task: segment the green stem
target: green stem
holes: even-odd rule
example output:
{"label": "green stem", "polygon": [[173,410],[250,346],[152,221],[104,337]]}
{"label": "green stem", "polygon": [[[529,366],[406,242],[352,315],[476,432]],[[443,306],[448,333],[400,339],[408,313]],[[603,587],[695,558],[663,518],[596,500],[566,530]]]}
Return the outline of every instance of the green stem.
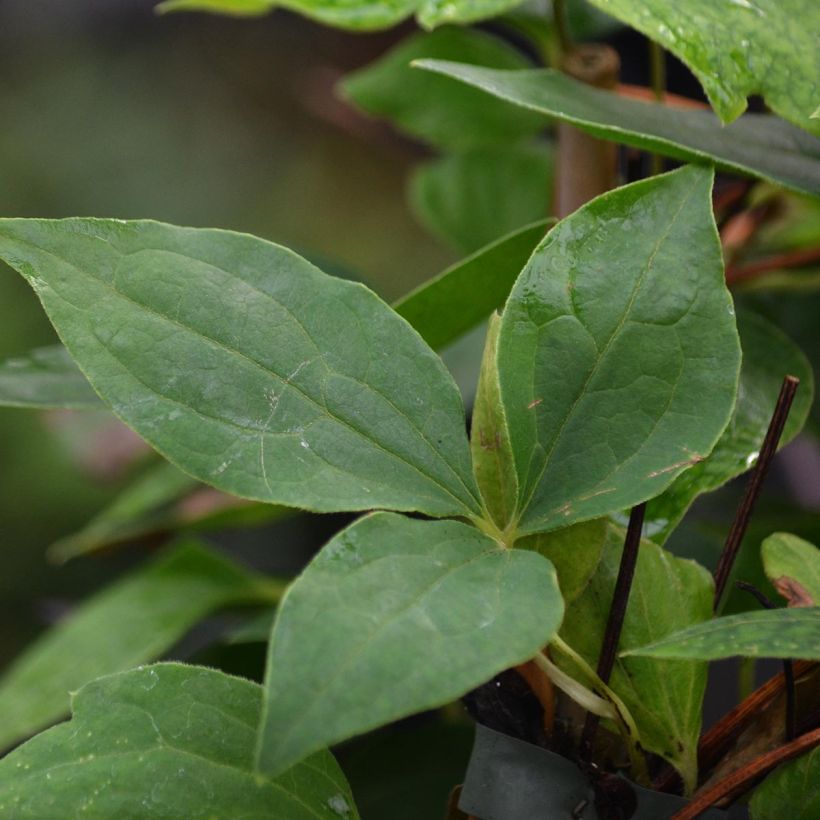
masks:
{"label": "green stem", "polygon": [[565,0],[553,0],[553,17],[559,45],[561,50],[562,54],[567,54],[573,49],[574,45],[569,27]]}
{"label": "green stem", "polygon": [[[666,70],[664,50],[660,44],[653,40],[649,40],[650,74],[651,87],[658,102],[662,103],[665,99],[666,85]],[[652,153],[651,157],[650,172],[652,176],[663,172],[663,159],[661,155]]]}
{"label": "green stem", "polygon": [[752,657],[741,657],[738,670],[738,697],[741,702],[748,697],[755,689],[755,679],[756,659]]}

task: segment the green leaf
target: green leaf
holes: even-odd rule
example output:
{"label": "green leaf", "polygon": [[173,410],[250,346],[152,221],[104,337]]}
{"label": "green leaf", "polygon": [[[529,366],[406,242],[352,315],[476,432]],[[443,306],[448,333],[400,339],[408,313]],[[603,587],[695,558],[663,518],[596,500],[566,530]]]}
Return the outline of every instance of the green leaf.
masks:
{"label": "green leaf", "polygon": [[816,787],[820,780],[820,748],[816,748],[797,758],[781,765],[764,780],[754,791],[749,806],[752,820],[782,820],[787,817],[791,820],[811,820],[820,816],[820,790]]}
{"label": "green leaf", "polygon": [[516,279],[537,245],[554,220],[542,220],[512,233],[459,262],[420,286],[395,304],[395,310],[411,324],[432,348],[438,349],[464,334],[504,304]]}
{"label": "green leaf", "polygon": [[711,212],[711,171],[690,167],[617,189],[592,201],[556,226],[542,242],[517,281],[504,310],[498,345],[498,368],[519,485],[519,532],[545,531],[628,508],[661,492],[678,474],[710,453],[731,415],[737,387],[740,353],[731,299],[725,287],[721,252]]}
{"label": "green leaf", "polygon": [[630,651],[624,654],[658,658],[713,660],[736,656],[820,660],[820,607],[801,608],[754,611],[714,619],[708,622],[670,635],[663,639]]}
{"label": "green leaf", "polygon": [[431,161],[419,167],[411,178],[409,192],[411,206],[420,222],[432,233],[462,252],[471,253],[508,233],[543,217],[551,209],[552,167],[552,150],[545,142],[475,150],[464,154],[455,154]]}
{"label": "green leaf", "polygon": [[0,407],[99,409],[104,406],[68,353],[61,345],[36,349],[27,354],[0,362]]}
{"label": "green leaf", "polygon": [[454,27],[408,38],[374,63],[345,77],[340,87],[343,95],[369,114],[388,119],[402,132],[442,148],[462,150],[491,145],[505,145],[513,140],[536,133],[544,128],[543,118],[505,102],[488,98],[486,94],[446,78],[414,70],[409,63],[420,58],[455,59],[467,64],[506,69],[520,69],[531,65],[520,53],[497,38],[479,31]]}
{"label": "green leaf", "polygon": [[[647,659],[621,656],[616,662],[609,685],[624,702],[636,722],[643,747],[669,761],[681,774],[688,788],[693,788],[697,779],[697,747],[701,724],[701,709],[707,674],[707,664],[689,661]],[[694,562],[677,558],[649,541],[642,540],[619,645],[624,651],[659,639],[682,628],[709,618],[711,614],[713,583],[707,571]],[[597,663],[619,567],[624,537],[624,530],[610,523],[604,550],[595,572],[580,595],[568,606],[561,635],[593,668]]]}
{"label": "green leaf", "polygon": [[245,498],[323,511],[389,508],[421,511],[433,516],[468,515],[480,509],[470,465],[460,394],[441,361],[404,321],[363,285],[330,277],[287,249],[247,235],[223,231],[179,228],[158,223],[76,219],[60,221],[0,219],[0,255],[29,280],[73,357],[114,412],[178,467],[205,482]]}
{"label": "green leaf", "polygon": [[784,375],[791,374],[802,380],[780,441],[781,448],[790,442],[803,428],[814,399],[814,383],[812,367],[800,349],[772,323],[749,311],[741,310],[737,317],[743,355],[737,401],[729,424],[712,452],[707,458],[680,475],[662,494],[648,503],[646,517],[652,540],[663,543],[680,521],[697,496],[715,489],[751,468],[756,460],[772,416]]}
{"label": "green leaf", "polygon": [[763,563],[766,575],[781,595],[789,601],[789,606],[820,606],[820,550],[813,544],[794,535],[786,533],[775,533],[763,541],[761,549]]}
{"label": "green leaf", "polygon": [[274,775],[315,750],[405,716],[445,704],[500,672],[535,655],[557,630],[563,609],[553,566],[536,553],[501,548],[497,542],[463,523],[413,520],[391,513],[378,513],[361,519],[333,539],[319,554],[287,592],[279,608],[270,642],[259,758],[260,769]]}
{"label": "green leaf", "polygon": [[191,542],[176,548],[86,601],[68,618],[47,632],[16,659],[0,679],[0,749],[61,717],[68,709],[68,692],[100,676],[122,670],[161,655],[207,614],[228,604],[271,600],[278,592],[278,584],[252,575],[225,558]]}
{"label": "green leaf", "polygon": [[815,0],[732,0],[726,3],[716,3],[712,0],[688,0],[684,5],[676,0],[647,0],[638,4],[631,0],[590,0],[597,7],[642,32],[682,59],[699,79],[716,111],[725,122],[730,122],[746,109],[748,96],[760,94],[775,112],[815,134],[820,134],[820,122],[811,118],[818,106],[818,78],[820,74],[820,50],[817,43],[820,30],[820,7]]}
{"label": "green leaf", "polygon": [[471,433],[471,450],[475,476],[487,511],[498,529],[503,531],[514,515],[518,501],[515,468],[512,457],[509,431],[500,395],[497,365],[497,341],[501,318],[495,313],[490,319],[476,397],[473,411]]}
{"label": "green leaf", "polygon": [[261,16],[267,13],[277,4],[268,0],[166,0],[156,5],[156,11],[161,14],[170,12],[185,11],[200,11],[237,17]]}
{"label": "green leaf", "polygon": [[210,669],[167,663],[142,668],[94,680],[72,696],[72,721],[57,726],[28,742],[0,761],[0,814],[6,818],[84,817],[105,820],[116,817],[267,817],[294,820],[356,820],[358,814],[345,778],[332,756],[324,750],[275,780],[253,771],[253,755],[261,704],[261,688],[254,683]]}
{"label": "green leaf", "polygon": [[503,71],[438,60],[420,60],[413,65],[460,80],[499,98],[572,124],[597,137],[637,147],[689,162],[714,162],[721,168],[766,179],[792,189],[820,196],[820,140],[771,115],[748,114],[729,126],[723,126],[711,112],[679,109],[657,103],[642,102],[589,86],[553,70]]}

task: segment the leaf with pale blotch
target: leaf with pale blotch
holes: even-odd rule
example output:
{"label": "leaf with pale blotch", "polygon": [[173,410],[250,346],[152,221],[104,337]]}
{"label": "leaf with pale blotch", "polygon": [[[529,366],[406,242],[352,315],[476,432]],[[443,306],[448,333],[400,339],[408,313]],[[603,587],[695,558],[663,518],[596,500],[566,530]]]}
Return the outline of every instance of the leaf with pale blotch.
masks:
{"label": "leaf with pale blotch", "polygon": [[552,229],[522,272],[505,306],[498,343],[498,369],[519,486],[519,532],[545,531],[624,509],[662,492],[678,474],[709,454],[730,418],[737,388],[740,352],[731,299],[725,287],[721,252],[711,210],[711,172],[695,167],[686,168],[621,188],[595,199]]}
{"label": "leaf with pale blotch", "polygon": [[421,511],[434,516],[473,515],[480,507],[472,474],[461,397],[443,363],[407,324],[365,286],[328,276],[289,250],[251,236],[224,231],[180,228],[153,222],[75,219],[67,220],[0,220],[0,256],[29,280],[74,359],[113,411],[179,468],[201,480],[240,497],[322,511],[388,508]]}
{"label": "leaf with pale blotch", "polygon": [[644,0],[640,4],[630,0],[590,0],[594,5],[655,40],[687,64],[701,82],[714,108],[725,122],[731,121],[746,109],[748,96],[760,94],[775,112],[815,134],[820,134],[820,122],[812,117],[818,108],[818,79],[820,75],[820,50],[817,45],[820,32],[820,5],[814,0],[729,0],[720,4],[710,0]]}
{"label": "leaf with pale blotch", "polygon": [[751,820],[782,820],[785,816],[791,820],[816,820],[820,815],[820,790],[817,785],[820,781],[820,746],[793,760],[780,765],[753,792],[749,805]]}
{"label": "leaf with pale blotch", "polygon": [[820,606],[820,550],[813,544],[794,535],[786,533],[775,533],[764,540],[761,549],[762,560],[766,575],[780,594],[787,600],[790,607]]}
{"label": "leaf with pale blotch", "polygon": [[446,704],[505,669],[533,657],[554,635],[564,610],[553,566],[541,556],[531,552],[505,549],[473,527],[454,521],[439,522],[415,520],[389,513],[378,513],[359,520],[327,544],[287,592],[279,608],[269,647],[259,758],[260,770],[275,775],[315,750],[417,712]]}
{"label": "leaf with pale blotch", "polygon": [[65,349],[58,345],[33,350],[24,356],[19,356],[0,362],[0,406],[49,409],[54,408],[87,409],[102,409],[104,405]]}
{"label": "leaf with pale blotch", "polygon": [[709,456],[683,473],[660,495],[647,503],[646,518],[652,540],[662,544],[678,524],[692,503],[699,495],[716,489],[752,467],[759,453],[774,409],[784,376],[790,374],[799,378],[801,383],[790,411],[778,446],[784,446],[797,436],[806,421],[814,399],[814,381],[812,367],[803,352],[778,328],[765,319],[748,311],[739,311],[737,318],[743,356],[737,400],[731,420]]}
{"label": "leaf with pale blotch", "polygon": [[[701,711],[708,666],[700,662],[629,657],[617,658],[609,684],[626,705],[636,723],[643,748],[664,758],[677,768],[690,790],[697,781],[697,747],[701,724]],[[619,643],[620,650],[628,650],[662,638],[683,628],[707,620],[711,614],[713,583],[707,571],[694,562],[677,558],[651,542],[644,540],[641,544]],[[568,604],[561,635],[592,667],[596,666],[609,613],[625,535],[623,528],[609,524],[605,546],[594,573],[573,603]]]}
{"label": "leaf with pale blotch", "polygon": [[504,69],[520,69],[532,65],[521,53],[500,39],[484,32],[453,27],[426,34],[418,34],[403,41],[378,60],[346,77],[340,87],[342,94],[365,112],[388,120],[402,132],[441,148],[462,150],[493,145],[507,146],[511,141],[534,134],[543,129],[543,119],[537,115],[446,78],[414,70],[409,63],[419,58],[441,58],[458,60],[467,64]]}
{"label": "leaf with pale blotch", "polygon": [[756,176],[799,191],[820,195],[820,140],[777,117],[750,113],[727,127],[711,112],[677,108],[657,103],[643,102],[589,86],[555,70],[505,71],[441,60],[420,60],[413,65],[454,78],[499,98],[572,124],[597,137],[648,150],[677,159],[697,163],[713,163],[732,172]]}
{"label": "leaf with pale blotch", "polygon": [[657,658],[713,660],[737,656],[820,660],[820,606],[786,609],[779,609],[748,612],[718,618],[670,635],[663,639],[629,651],[624,654]]}
{"label": "leaf with pale blotch", "polygon": [[251,574],[225,558],[195,543],[189,543],[175,548],[84,602],[69,616],[28,647],[0,677],[0,749],[58,719],[69,710],[68,693],[102,675],[120,671],[160,656],[197,623],[218,608],[233,604],[272,601],[281,591],[281,584]]}
{"label": "leaf with pale blotch", "polygon": [[72,719],[34,738],[0,761],[0,814],[5,818],[83,818],[106,820],[116,817],[186,818],[201,817],[267,817],[294,820],[355,820],[359,817],[348,784],[332,756],[325,750],[300,763],[276,780],[254,772],[253,757],[261,703],[261,688],[252,682],[206,668],[165,663],[103,677],[83,687],[72,698]]}

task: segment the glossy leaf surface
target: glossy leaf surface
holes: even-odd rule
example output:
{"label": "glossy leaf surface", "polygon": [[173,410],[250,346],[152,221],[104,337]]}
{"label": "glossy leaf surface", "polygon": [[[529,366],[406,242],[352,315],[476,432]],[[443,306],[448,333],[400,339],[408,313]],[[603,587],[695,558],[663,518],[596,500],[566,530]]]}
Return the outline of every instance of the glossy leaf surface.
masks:
{"label": "glossy leaf surface", "polygon": [[431,347],[438,349],[472,329],[495,310],[502,307],[515,281],[536,247],[555,220],[541,220],[508,235],[452,266],[395,303],[395,310],[413,326]]}
{"label": "glossy leaf surface", "polygon": [[631,650],[628,654],[649,657],[712,660],[737,656],[820,660],[820,606],[747,612],[715,619],[671,635],[640,648]]}
{"label": "glossy leaf surface", "polygon": [[5,818],[98,818],[102,820],[119,817],[184,818],[207,817],[275,817],[290,820],[356,820],[358,815],[346,780],[332,756],[326,750],[299,764],[277,780],[253,771],[253,754],[261,702],[261,689],[257,684],[210,669],[174,664],[158,664],[98,679],[79,690],[72,698],[72,719],[36,737],[0,761],[0,814]]}
{"label": "glossy leaf surface", "polygon": [[761,549],[762,559],[766,575],[780,594],[787,600],[790,607],[801,606],[820,606],[820,550],[813,544],[794,535],[786,533],[775,533],[764,540]]}
{"label": "glossy leaf surface", "polygon": [[68,349],[114,412],[171,461],[198,479],[241,497],[323,511],[366,509],[380,506],[422,511],[435,516],[470,514],[479,507],[471,470],[460,394],[441,361],[402,319],[364,286],[330,277],[287,249],[247,235],[216,230],[184,229],[157,223],[76,219],[60,221],[0,220],[0,256],[22,273],[34,288]]}
{"label": "glossy leaf surface", "polygon": [[483,146],[505,144],[543,129],[543,118],[450,79],[413,69],[410,64],[414,60],[424,58],[454,59],[467,64],[503,69],[521,69],[532,65],[522,54],[498,38],[480,31],[453,27],[426,34],[418,34],[402,42],[377,61],[347,76],[341,84],[341,91],[345,97],[369,114],[387,119],[402,132],[442,148],[463,150]]}
{"label": "glossy leaf surface", "polygon": [[717,444],[709,456],[680,475],[664,493],[648,502],[645,518],[653,540],[662,544],[672,532],[697,496],[715,489],[750,469],[755,463],[775,407],[784,376],[790,374],[798,377],[801,382],[780,440],[781,447],[790,442],[803,428],[814,399],[814,379],[811,365],[802,352],[779,328],[758,315],[745,310],[739,312],[737,318],[743,356],[737,400],[731,420]]}
{"label": "glossy leaf surface", "polygon": [[814,117],[818,108],[818,78],[820,74],[820,50],[817,45],[820,28],[820,6],[813,0],[731,0],[722,4],[709,0],[688,0],[683,4],[674,0],[646,0],[638,4],[631,0],[590,0],[594,5],[655,40],[687,64],[701,82],[713,106],[724,121],[729,122],[745,110],[748,96],[759,94],[776,113],[819,135],[820,121]]}
{"label": "glossy leaf surface", "polygon": [[778,767],[754,791],[749,806],[752,820],[782,820],[785,814],[791,820],[812,820],[820,815],[820,789],[816,788],[820,780],[820,747]]}
{"label": "glossy leaf surface", "polygon": [[359,520],[334,538],[316,557],[288,591],[279,608],[270,642],[259,760],[260,770],[276,774],[315,750],[405,716],[450,702],[502,670],[532,657],[556,633],[564,609],[552,565],[538,554],[503,548],[476,529],[455,521],[437,522],[415,520],[389,513],[378,513]]}
{"label": "glossy leaf surface", "polygon": [[455,154],[431,161],[418,168],[411,179],[409,191],[410,203],[419,221],[432,233],[463,253],[472,253],[508,233],[540,219],[550,211],[552,195],[552,152],[548,143],[527,143]]}
{"label": "glossy leaf surface", "polygon": [[[706,684],[707,665],[699,662],[628,657],[618,657],[609,685],[626,705],[635,720],[643,747],[666,759],[679,770],[688,788],[694,788],[697,772],[697,746],[701,725],[701,707]],[[713,587],[710,575],[695,562],[677,558],[645,539],[641,544],[619,645],[622,651],[640,646],[710,618]],[[599,563],[584,589],[568,607],[561,635],[593,668],[597,663],[618,571],[625,532],[619,527],[608,523],[609,530]]]}
{"label": "glossy leaf surface", "polygon": [[102,409],[104,405],[65,349],[59,345],[32,350],[28,355],[16,357],[0,362],[0,406],[34,408]]}
{"label": "glossy leaf surface", "polygon": [[256,577],[219,555],[193,543],[178,547],[87,600],[62,622],[49,630],[12,663],[0,680],[0,749],[58,719],[69,710],[68,694],[97,677],[126,669],[157,657],[167,650],[201,619],[218,608],[230,604],[272,600],[277,590],[276,583]]}
{"label": "glossy leaf surface", "polygon": [[661,492],[680,472],[708,455],[730,418],[737,386],[740,353],[731,299],[724,285],[722,258],[711,211],[711,172],[689,166],[672,173],[620,188],[592,201],[552,229],[519,277],[504,310],[498,344],[498,368],[519,485],[519,530],[524,533],[545,531],[624,509]]}
{"label": "glossy leaf surface", "polygon": [[529,109],[570,123],[595,136],[644,149],[689,162],[713,162],[725,169],[770,180],[786,187],[820,196],[820,140],[783,120],[769,115],[749,114],[726,127],[711,112],[678,109],[656,103],[642,102],[588,86],[555,70],[502,71],[437,60],[423,60],[416,63],[419,67],[461,80],[492,95]]}

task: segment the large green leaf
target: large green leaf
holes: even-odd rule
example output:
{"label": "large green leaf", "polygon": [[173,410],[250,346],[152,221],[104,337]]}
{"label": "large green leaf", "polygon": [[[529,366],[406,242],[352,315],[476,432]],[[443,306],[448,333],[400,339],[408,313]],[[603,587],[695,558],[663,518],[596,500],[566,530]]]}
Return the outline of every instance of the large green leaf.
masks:
{"label": "large green leaf", "polygon": [[[697,746],[701,725],[701,709],[707,674],[706,664],[692,661],[662,660],[621,656],[616,662],[609,685],[624,702],[635,720],[643,747],[663,757],[678,769],[689,789],[695,786],[697,775]],[[641,545],[619,645],[624,650],[641,646],[711,617],[713,585],[708,572],[694,562],[677,558],[651,542],[644,540]],[[585,588],[568,607],[561,633],[564,639],[594,667],[597,663],[620,563],[624,533],[622,529],[610,524],[602,556]]]}
{"label": "large green leaf", "polygon": [[820,134],[818,79],[820,75],[820,5],[814,0],[731,0],[721,3],[710,0],[645,0],[637,4],[632,0],[590,0],[593,4],[657,41],[686,63],[701,82],[713,106],[724,121],[731,121],[746,109],[748,95],[760,94],[774,111],[816,134]]}
{"label": "large green leaf", "polygon": [[261,688],[256,684],[209,669],[178,664],[158,664],[98,679],[72,695],[72,719],[36,737],[0,761],[0,815],[9,820],[28,818],[213,818],[266,817],[293,820],[356,820],[358,816],[347,782],[332,756],[325,750],[299,764],[277,780],[254,772],[253,756],[261,703]]}
{"label": "large green leaf", "polygon": [[729,126],[723,126],[711,112],[679,109],[657,103],[643,102],[591,87],[555,70],[504,71],[438,60],[421,60],[414,65],[457,79],[499,98],[572,124],[595,136],[691,162],[713,162],[725,169],[766,179],[796,190],[820,196],[820,141],[789,123],[769,115],[748,114]]}
{"label": "large green leaf", "polygon": [[787,817],[791,820],[816,820],[820,815],[820,790],[817,785],[820,781],[820,748],[816,748],[796,759],[783,764],[770,774],[754,792],[749,805],[752,820],[782,820]]}
{"label": "large green leaf", "polygon": [[516,279],[537,245],[554,220],[543,220],[513,232],[454,265],[416,289],[396,303],[395,310],[413,326],[431,347],[437,349],[454,340],[475,326],[495,310],[502,307]]}
{"label": "large green leaf", "polygon": [[535,133],[544,128],[543,118],[449,79],[412,69],[410,62],[422,58],[440,58],[457,60],[466,64],[503,69],[521,69],[532,65],[521,53],[497,38],[480,31],[453,27],[426,34],[418,34],[402,42],[377,61],[347,76],[341,84],[342,94],[369,114],[388,119],[403,132],[440,147],[461,150],[481,146],[507,144],[512,140]]}
{"label": "large green leaf", "polygon": [[714,619],[710,621],[670,635],[663,639],[629,651],[628,655],[661,658],[713,660],[737,656],[820,660],[820,607],[765,610],[742,613]]}
{"label": "large green leaf", "polygon": [[105,407],[62,345],[34,349],[25,356],[20,356],[0,362],[0,406],[35,408],[47,408],[98,409]]}
{"label": "large green leaf", "polygon": [[775,326],[758,315],[745,310],[738,312],[737,318],[743,356],[737,400],[731,420],[710,456],[680,475],[665,492],[648,503],[646,519],[653,540],[662,544],[672,532],[697,496],[719,487],[752,467],[762,445],[777,399],[784,375],[791,374],[802,380],[780,441],[780,446],[787,444],[800,432],[807,418],[814,399],[813,371],[811,365],[799,348]]}
{"label": "large green leaf", "polygon": [[69,709],[68,693],[99,676],[123,670],[161,655],[201,619],[218,608],[230,604],[274,600],[280,589],[279,584],[252,575],[226,559],[196,544],[190,543],[178,547],[83,603],[75,612],[32,644],[0,678],[0,749],[61,717]]}
{"label": "large green leaf", "polygon": [[223,231],[179,228],[153,222],[76,219],[60,221],[0,219],[0,256],[29,280],[74,359],[115,412],[172,462],[199,479],[238,496],[322,511],[366,509],[383,506],[443,516],[473,514],[480,507],[471,471],[461,396],[441,361],[402,319],[363,285],[330,277],[287,249],[247,235]]}
{"label": "large green leaf", "polygon": [[462,252],[471,253],[510,232],[540,219],[550,211],[552,195],[552,150],[546,142],[481,149],[433,160],[419,167],[411,178],[409,192],[411,205],[419,220],[429,231]]}
{"label": "large green leaf", "polygon": [[813,544],[789,533],[775,533],[764,540],[761,549],[762,559],[766,575],[775,587],[789,602],[789,606],[820,606],[820,550]]}
{"label": "large green leaf", "polygon": [[592,201],[556,226],[542,242],[517,281],[504,310],[498,345],[498,368],[519,485],[519,532],[545,531],[626,508],[660,493],[680,472],[708,455],[729,420],[736,394],[740,352],[731,299],[724,285],[721,252],[711,210],[711,171],[690,167],[617,189]]}
{"label": "large green leaf", "polygon": [[556,631],[564,611],[553,566],[533,552],[505,549],[492,539],[463,523],[420,521],[388,513],[378,513],[359,520],[331,541],[289,589],[280,607],[270,641],[259,759],[260,769],[274,775],[315,750],[405,716],[449,702],[501,671],[534,656]]}

